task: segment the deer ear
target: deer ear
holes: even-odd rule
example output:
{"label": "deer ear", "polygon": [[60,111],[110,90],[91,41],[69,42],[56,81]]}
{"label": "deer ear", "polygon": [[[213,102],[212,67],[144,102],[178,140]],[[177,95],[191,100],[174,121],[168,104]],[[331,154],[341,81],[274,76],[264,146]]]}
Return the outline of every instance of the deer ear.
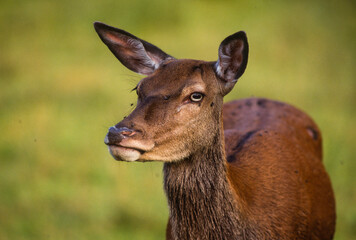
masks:
{"label": "deer ear", "polygon": [[114,55],[118,58],[121,63],[129,69],[135,72],[145,75],[149,75],[153,73],[160,65],[164,60],[169,59],[174,59],[170,56],[157,47],[145,41],[138,38],[127,32],[120,29],[115,28],[99,22],[95,22],[94,27],[96,31],[101,39],[108,47]]}
{"label": "deer ear", "polygon": [[249,49],[247,39],[245,32],[241,31],[229,36],[223,40],[219,47],[219,58],[215,65],[215,71],[218,77],[222,80],[223,84],[223,94],[225,95],[231,91],[238,79],[244,72],[246,68],[248,59],[248,53]]}

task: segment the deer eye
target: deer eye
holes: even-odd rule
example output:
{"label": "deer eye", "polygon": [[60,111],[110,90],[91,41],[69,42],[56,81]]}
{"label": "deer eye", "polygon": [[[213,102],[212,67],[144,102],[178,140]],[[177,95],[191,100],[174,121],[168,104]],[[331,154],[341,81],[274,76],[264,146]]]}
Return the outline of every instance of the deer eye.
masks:
{"label": "deer eye", "polygon": [[195,92],[191,94],[190,97],[191,101],[195,102],[199,102],[203,99],[204,95],[203,94],[198,92]]}

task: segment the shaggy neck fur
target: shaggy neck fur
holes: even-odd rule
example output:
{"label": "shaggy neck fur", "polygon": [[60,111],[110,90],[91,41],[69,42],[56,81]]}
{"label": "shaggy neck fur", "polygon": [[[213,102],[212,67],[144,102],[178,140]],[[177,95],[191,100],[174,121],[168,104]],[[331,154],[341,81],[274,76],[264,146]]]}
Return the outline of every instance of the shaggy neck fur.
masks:
{"label": "shaggy neck fur", "polygon": [[186,159],[182,161],[173,163],[165,163],[164,168],[164,179],[165,189],[170,209],[170,216],[173,235],[174,239],[193,239],[197,240],[210,239],[244,239],[244,231],[245,227],[240,224],[238,207],[227,179],[226,166],[223,145],[218,134],[214,140],[214,144],[205,148]]}

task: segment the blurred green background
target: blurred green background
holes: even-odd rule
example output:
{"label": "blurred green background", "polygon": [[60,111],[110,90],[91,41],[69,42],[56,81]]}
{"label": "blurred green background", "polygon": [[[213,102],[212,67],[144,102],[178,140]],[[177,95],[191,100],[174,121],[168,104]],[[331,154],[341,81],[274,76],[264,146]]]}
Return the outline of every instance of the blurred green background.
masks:
{"label": "blurred green background", "polygon": [[254,96],[262,96],[288,102],[308,112],[322,129],[324,144],[324,162],[332,180],[337,202],[337,226],[335,239],[356,239],[356,106],[356,93],[355,40],[356,34],[355,1],[255,1],[201,1],[111,0],[93,1],[2,0],[0,6],[0,240],[27,239],[163,239],[168,212],[166,200],[162,188],[162,163],[128,163],[116,162],[111,158],[103,141],[108,127],[118,122],[132,110],[136,95],[130,91],[142,77],[125,69],[114,57],[96,35],[91,23],[99,21],[124,29],[156,45],[177,58],[216,60],[218,46],[225,37],[239,30],[246,30],[250,44],[250,57],[246,72],[226,100]]}

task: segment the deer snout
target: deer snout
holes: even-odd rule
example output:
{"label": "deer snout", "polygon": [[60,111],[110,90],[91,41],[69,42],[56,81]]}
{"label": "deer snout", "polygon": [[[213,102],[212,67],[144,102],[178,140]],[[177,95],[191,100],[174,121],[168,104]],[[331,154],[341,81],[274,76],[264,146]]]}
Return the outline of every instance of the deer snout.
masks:
{"label": "deer snout", "polygon": [[112,127],[110,127],[106,136],[104,140],[104,143],[107,145],[116,145],[120,143],[124,138],[129,137],[130,137],[136,134],[136,131],[125,127],[118,128],[114,126]]}
{"label": "deer snout", "polygon": [[144,153],[153,149],[154,147],[154,142],[149,139],[145,139],[143,136],[142,131],[138,130],[130,129],[126,127],[120,127],[114,126],[110,127],[106,136],[104,142],[108,147],[109,151],[113,157],[117,160],[128,161],[135,161],[139,159]]}

